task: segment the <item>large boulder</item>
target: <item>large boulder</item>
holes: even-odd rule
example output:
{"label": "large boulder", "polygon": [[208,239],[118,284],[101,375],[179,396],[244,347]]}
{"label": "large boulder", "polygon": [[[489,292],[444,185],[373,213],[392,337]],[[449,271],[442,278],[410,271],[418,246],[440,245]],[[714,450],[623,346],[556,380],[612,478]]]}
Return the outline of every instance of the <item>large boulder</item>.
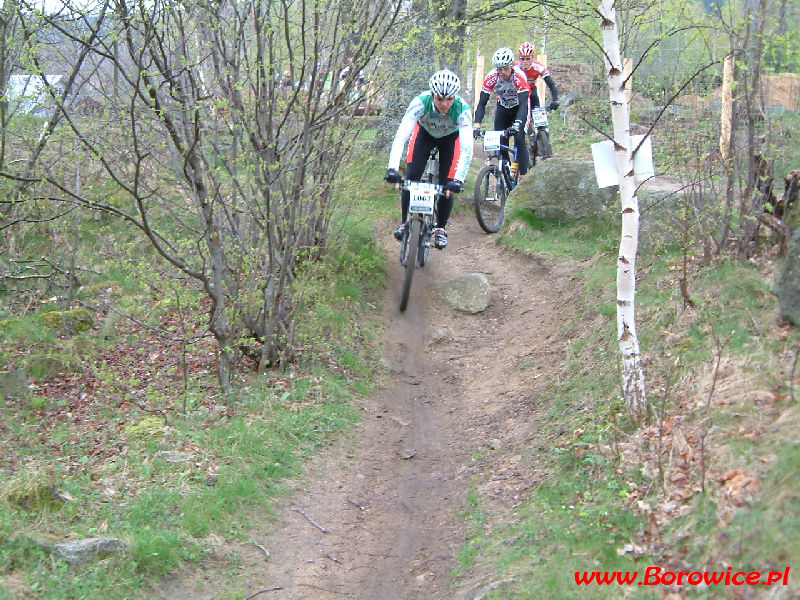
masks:
{"label": "large boulder", "polygon": [[600,215],[608,211],[618,199],[618,186],[598,189],[593,163],[579,159],[560,157],[553,157],[538,163],[527,174],[509,196],[507,206],[511,211],[520,210],[530,211],[542,219],[553,221],[568,222],[580,220]]}
{"label": "large boulder", "polygon": [[800,327],[800,230],[796,230],[792,236],[787,257],[775,285],[775,291],[778,299],[781,312],[796,325]]}
{"label": "large boulder", "polygon": [[679,246],[685,243],[695,244],[708,242],[708,233],[713,232],[719,221],[722,206],[713,194],[679,189],[675,191],[641,189],[637,193],[640,216],[638,253],[643,254],[653,254],[672,246]]}

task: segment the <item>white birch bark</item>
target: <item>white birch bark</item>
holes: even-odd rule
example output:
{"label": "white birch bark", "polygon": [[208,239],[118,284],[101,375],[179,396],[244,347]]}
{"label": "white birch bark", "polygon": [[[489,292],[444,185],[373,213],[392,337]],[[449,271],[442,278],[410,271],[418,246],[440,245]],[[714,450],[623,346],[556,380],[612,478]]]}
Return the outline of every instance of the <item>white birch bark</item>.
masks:
{"label": "white birch bark", "polygon": [[638,244],[639,214],[633,168],[633,150],[631,143],[628,97],[624,88],[625,80],[620,50],[615,8],[613,0],[601,0],[599,11],[602,18],[602,30],[611,106],[616,160],[619,177],[622,225],[617,274],[617,314],[618,336],[622,365],[622,389],[629,417],[639,422],[648,412],[643,371],[635,322],[635,263]]}

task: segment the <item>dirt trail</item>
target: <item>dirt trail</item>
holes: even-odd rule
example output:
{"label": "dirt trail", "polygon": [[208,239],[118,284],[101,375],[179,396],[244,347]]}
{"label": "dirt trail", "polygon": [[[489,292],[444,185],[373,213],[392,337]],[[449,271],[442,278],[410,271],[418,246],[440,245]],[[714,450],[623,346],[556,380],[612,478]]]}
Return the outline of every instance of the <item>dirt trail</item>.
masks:
{"label": "dirt trail", "polygon": [[[577,263],[548,264],[498,248],[494,238],[483,233],[470,213],[457,213],[451,221],[449,248],[434,252],[426,268],[416,271],[408,310],[402,315],[397,308],[402,272],[398,259],[398,245],[387,232],[385,244],[390,257],[389,280],[384,296],[385,358],[391,371],[390,384],[359,403],[364,419],[352,436],[312,459],[307,476],[280,502],[272,531],[252,534],[270,554],[270,560],[254,545],[219,550],[235,550],[242,561],[236,578],[205,572],[174,582],[174,587],[159,598],[225,598],[235,589],[246,598],[393,600],[469,598],[469,590],[489,583],[478,575],[458,589],[453,588],[450,572],[456,564],[456,553],[468,534],[462,515],[469,491],[477,489],[496,511],[516,504],[543,478],[527,448],[542,446],[547,402],[539,395],[546,389],[553,365],[563,365],[568,342],[562,330],[580,295],[580,283],[571,276]],[[473,316],[457,311],[435,295],[433,281],[473,272],[486,274],[492,289],[492,305],[484,312]],[[470,458],[481,449],[488,454],[479,464]]]}

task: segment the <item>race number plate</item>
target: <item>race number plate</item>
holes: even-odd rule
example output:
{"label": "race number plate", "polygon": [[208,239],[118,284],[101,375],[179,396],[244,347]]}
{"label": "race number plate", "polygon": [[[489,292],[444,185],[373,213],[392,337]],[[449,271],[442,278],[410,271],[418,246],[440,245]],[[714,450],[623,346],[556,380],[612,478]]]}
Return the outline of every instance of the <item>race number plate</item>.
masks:
{"label": "race number plate", "polygon": [[434,210],[434,203],[436,192],[436,188],[432,185],[428,183],[418,182],[413,182],[408,185],[410,196],[410,201],[409,210],[414,213],[433,214]]}
{"label": "race number plate", "polygon": [[535,108],[532,112],[533,123],[535,127],[543,127],[548,125],[548,119],[546,111],[544,108]]}
{"label": "race number plate", "polygon": [[495,151],[500,149],[500,138],[503,132],[501,131],[486,131],[484,139],[484,151]]}

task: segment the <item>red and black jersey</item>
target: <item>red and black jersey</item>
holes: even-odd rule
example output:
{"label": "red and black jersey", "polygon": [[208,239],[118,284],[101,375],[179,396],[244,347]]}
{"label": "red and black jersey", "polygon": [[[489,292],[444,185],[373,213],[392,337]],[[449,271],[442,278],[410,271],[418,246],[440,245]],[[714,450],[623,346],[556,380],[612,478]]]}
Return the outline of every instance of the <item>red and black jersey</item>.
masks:
{"label": "red and black jersey", "polygon": [[519,98],[518,94],[522,92],[530,92],[530,87],[527,82],[526,76],[521,69],[514,67],[510,79],[506,80],[501,77],[497,69],[493,69],[489,72],[484,81],[482,86],[481,91],[490,94],[494,92],[500,105],[506,108],[512,108],[518,106],[519,102]]}
{"label": "red and black jersey", "polygon": [[528,69],[524,69],[519,61],[513,65],[525,74],[528,85],[532,88],[540,77],[543,78],[550,76],[549,70],[543,65],[537,62],[533,61]]}

